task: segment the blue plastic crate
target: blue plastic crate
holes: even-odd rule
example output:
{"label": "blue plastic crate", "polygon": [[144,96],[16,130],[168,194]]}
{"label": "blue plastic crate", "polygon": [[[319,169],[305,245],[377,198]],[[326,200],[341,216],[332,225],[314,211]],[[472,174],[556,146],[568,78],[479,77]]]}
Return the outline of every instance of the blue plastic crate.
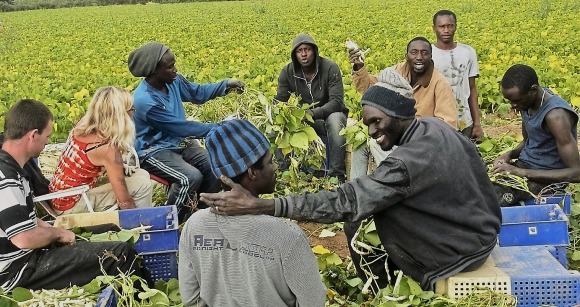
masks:
{"label": "blue plastic crate", "polygon": [[177,252],[160,252],[162,253],[146,254],[141,255],[143,259],[143,264],[148,270],[153,280],[156,281],[162,279],[166,281],[172,278],[177,278]]}
{"label": "blue plastic crate", "polygon": [[502,224],[499,235],[499,246],[517,246],[540,245],[565,246],[570,245],[568,230],[568,218],[559,206],[554,204],[548,205],[522,206],[501,208],[502,214]]}
{"label": "blue plastic crate", "polygon": [[568,268],[567,261],[566,247],[564,246],[546,246],[547,250],[557,259],[564,268]]}
{"label": "blue plastic crate", "polygon": [[135,244],[134,248],[140,255],[148,253],[156,252],[169,251],[177,251],[178,249],[179,234],[177,229],[173,229],[171,230],[158,230],[142,232],[140,235],[139,239]]}
{"label": "blue plastic crate", "polygon": [[572,198],[571,194],[555,194],[557,195],[546,196],[542,196],[538,199],[530,199],[524,201],[524,205],[528,206],[529,205],[536,205],[555,204],[559,204],[563,209],[565,214],[570,215],[571,213],[571,208]]}
{"label": "blue plastic crate", "polygon": [[103,291],[98,297],[96,307],[116,307],[117,305],[116,295],[114,290],[111,286],[107,286]]}
{"label": "blue plastic crate", "polygon": [[156,230],[177,229],[178,225],[177,210],[175,205],[171,206],[163,206],[147,208],[142,208],[127,210],[119,210],[119,219],[120,227],[124,229],[130,229],[142,226],[153,226],[148,230]]}
{"label": "blue plastic crate", "polygon": [[511,293],[517,297],[518,301],[518,306],[540,306],[544,305],[564,307],[575,306],[580,303],[580,274],[578,271],[566,270],[550,253],[545,247],[539,246],[515,246],[511,247],[498,247],[492,252],[492,256],[497,267],[507,274],[511,280]]}

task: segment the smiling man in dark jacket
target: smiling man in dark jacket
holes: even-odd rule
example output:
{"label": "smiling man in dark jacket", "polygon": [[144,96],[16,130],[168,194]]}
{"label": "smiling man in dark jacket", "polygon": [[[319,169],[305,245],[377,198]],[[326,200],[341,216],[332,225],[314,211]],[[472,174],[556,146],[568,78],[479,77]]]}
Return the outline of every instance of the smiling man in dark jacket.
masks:
{"label": "smiling man in dark jacket", "polygon": [[[384,266],[387,259],[395,265],[388,269],[399,269],[420,283],[424,290],[432,289],[435,282],[463,271],[471,271],[481,266],[494,248],[501,223],[501,210],[486,168],[475,145],[468,139],[442,121],[433,117],[416,118],[415,101],[389,88],[406,81],[392,69],[388,72],[388,83],[378,83],[370,87],[362,97],[364,122],[368,127],[369,135],[376,140],[382,150],[386,151],[398,145],[387,158],[381,162],[373,173],[343,184],[331,191],[325,190],[315,193],[308,192],[269,200],[256,198],[226,177],[221,180],[232,187],[231,191],[214,194],[201,194],[201,199],[220,209],[216,213],[229,215],[240,214],[267,214],[301,220],[329,223],[340,221],[357,222],[372,216],[375,220],[376,230],[387,255],[374,263]],[[387,285],[387,273],[376,272],[379,279],[375,281],[380,288]]]}
{"label": "smiling man in dark jacket", "polygon": [[328,136],[328,150],[331,154],[329,164],[329,176],[337,177],[343,182],[346,176],[345,157],[346,150],[344,137],[339,135],[339,131],[345,127],[348,110],[343,102],[344,92],[341,73],[337,64],[330,60],[319,56],[319,50],[313,38],[306,34],[300,34],[293,40],[291,55],[292,61],[283,68],[279,76],[276,100],[284,102],[288,101],[293,92],[299,98],[301,103],[314,104],[309,113],[315,122],[311,124],[319,136]]}

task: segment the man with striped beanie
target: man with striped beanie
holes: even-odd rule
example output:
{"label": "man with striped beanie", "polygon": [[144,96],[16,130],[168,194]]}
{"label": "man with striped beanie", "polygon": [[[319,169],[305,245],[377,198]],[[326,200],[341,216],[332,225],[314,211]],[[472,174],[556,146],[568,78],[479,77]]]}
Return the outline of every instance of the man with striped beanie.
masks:
{"label": "man with striped beanie", "polygon": [[[262,215],[244,215],[233,217],[214,215],[208,208],[194,213],[183,227],[180,244],[179,279],[181,296],[185,306],[325,306],[325,288],[321,281],[315,257],[312,253],[308,242],[301,229],[293,221]],[[270,151],[270,144],[264,135],[254,126],[246,120],[235,119],[219,123],[206,137],[206,145],[212,171],[217,178],[223,175],[229,177],[256,198],[263,193],[273,193],[276,181],[275,172],[277,168]],[[210,202],[209,205],[219,212],[219,207]]]}

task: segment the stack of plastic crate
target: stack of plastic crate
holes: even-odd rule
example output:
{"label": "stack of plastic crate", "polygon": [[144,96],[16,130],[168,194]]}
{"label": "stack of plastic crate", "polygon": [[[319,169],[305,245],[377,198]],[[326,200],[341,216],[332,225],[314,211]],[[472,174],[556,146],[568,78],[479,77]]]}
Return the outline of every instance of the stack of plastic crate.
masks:
{"label": "stack of plastic crate", "polygon": [[566,251],[566,247],[570,245],[568,229],[568,218],[564,210],[557,204],[547,204],[545,205],[519,206],[502,208],[502,224],[499,236],[499,245],[503,247],[508,246],[542,246],[551,252],[553,256],[559,260],[563,267],[567,268]]}
{"label": "stack of plastic crate", "polygon": [[[566,215],[570,216],[571,212],[572,202],[572,194],[553,194],[555,195],[543,196],[538,198],[532,199],[527,200],[522,203],[526,206],[537,205],[558,204],[563,210]],[[566,246],[560,245],[554,246],[547,246],[548,250],[561,262],[564,267],[567,267]]]}
{"label": "stack of plastic crate", "polygon": [[178,229],[178,225],[177,210],[175,206],[159,206],[161,207],[144,208],[119,211],[119,223],[121,228],[126,229],[131,229],[143,226],[151,226],[148,230],[142,232],[139,239],[135,244],[134,248],[143,259],[144,265],[149,271],[154,281],[161,279],[166,280],[173,278],[177,278],[177,257],[179,236]]}
{"label": "stack of plastic crate", "polygon": [[549,251],[541,246],[515,246],[513,247],[502,247],[494,249],[492,255],[497,267],[507,274],[511,281],[511,294],[517,297],[518,306],[549,306],[570,307],[580,305],[580,272],[566,269],[549,253]]}

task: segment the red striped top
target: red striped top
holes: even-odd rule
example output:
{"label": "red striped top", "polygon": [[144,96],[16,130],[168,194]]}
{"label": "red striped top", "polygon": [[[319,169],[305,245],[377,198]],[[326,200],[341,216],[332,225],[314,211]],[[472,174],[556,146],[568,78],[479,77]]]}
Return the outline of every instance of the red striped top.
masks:
{"label": "red striped top", "polygon": [[[49,185],[50,192],[54,192],[87,184],[92,188],[95,186],[97,180],[104,170],[102,166],[96,166],[91,163],[87,156],[87,146],[89,151],[106,143],[100,142],[88,143],[84,143],[73,137],[71,132],[66,144],[65,148],[58,161],[54,176]],[[67,197],[57,198],[52,200],[52,208],[63,211],[73,208],[78,200],[80,199],[81,195],[76,195]]]}

